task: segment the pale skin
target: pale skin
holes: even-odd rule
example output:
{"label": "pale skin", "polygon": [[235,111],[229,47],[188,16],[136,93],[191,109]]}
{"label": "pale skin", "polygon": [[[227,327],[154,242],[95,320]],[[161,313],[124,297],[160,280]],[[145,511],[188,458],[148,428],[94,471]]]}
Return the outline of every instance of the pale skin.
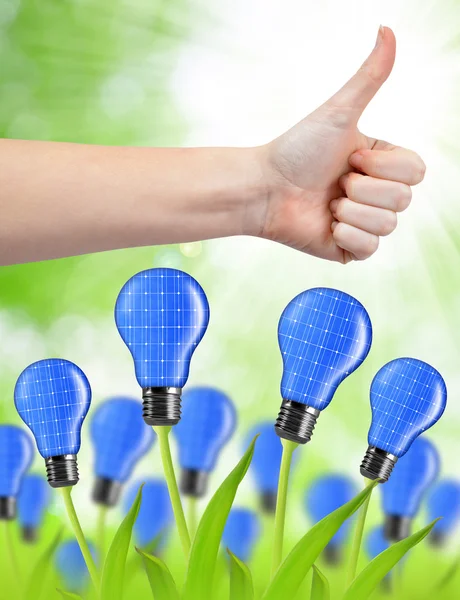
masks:
{"label": "pale skin", "polygon": [[375,49],[353,78],[328,101],[287,132],[268,144],[254,148],[212,148],[178,149],[93,146],[62,143],[0,140],[0,264],[13,264],[129,247],[192,241],[238,235],[258,236],[282,243],[317,257],[342,263],[366,259],[378,249],[379,237],[390,234],[396,227],[398,213],[406,209],[411,202],[411,187],[422,181],[425,171],[423,160],[414,152],[365,135],[356,127],[361,114],[390,74],[395,60],[395,36],[389,28],[380,28]]}

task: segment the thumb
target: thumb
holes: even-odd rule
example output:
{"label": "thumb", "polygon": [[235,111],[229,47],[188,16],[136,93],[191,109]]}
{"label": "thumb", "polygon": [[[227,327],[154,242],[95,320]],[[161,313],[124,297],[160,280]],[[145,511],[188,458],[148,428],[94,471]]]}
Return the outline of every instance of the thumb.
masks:
{"label": "thumb", "polygon": [[391,73],[395,61],[396,43],[395,37],[393,31],[387,27],[380,26],[378,33],[375,47],[365,62],[353,77],[331,98],[326,102],[326,106],[337,108],[341,108],[352,109],[357,121],[364,110]]}

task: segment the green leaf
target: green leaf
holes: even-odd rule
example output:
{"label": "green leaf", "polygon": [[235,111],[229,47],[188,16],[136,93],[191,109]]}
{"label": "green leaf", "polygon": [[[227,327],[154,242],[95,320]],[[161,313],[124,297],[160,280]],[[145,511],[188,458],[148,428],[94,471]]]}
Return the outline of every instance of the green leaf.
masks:
{"label": "green leaf", "polygon": [[323,573],[314,565],[312,567],[313,571],[313,575],[311,595],[310,600],[330,600],[330,588],[329,583],[327,579]]}
{"label": "green leaf", "polygon": [[142,497],[143,484],[139,489],[135,499],[128,513],[122,522],[112,542],[106,558],[102,575],[101,588],[101,600],[121,600],[123,593],[123,585],[125,566],[131,538],[133,526],[137,517]]}
{"label": "green leaf", "polygon": [[320,554],[344,522],[354,513],[358,510],[372,492],[373,488],[378,484],[378,479],[368,486],[353,499],[327,516],[316,524],[296,545],[280,566],[263,597],[264,600],[277,600],[282,597],[293,598],[299,589],[306,575]]}
{"label": "green leaf", "polygon": [[57,590],[59,594],[61,594],[64,598],[76,600],[82,600],[81,596],[80,596],[77,594],[69,592],[67,592],[58,588]]}
{"label": "green leaf", "polygon": [[56,549],[60,542],[62,535],[62,529],[60,529],[50,544],[39,558],[34,567],[29,578],[25,591],[25,599],[33,598],[37,600],[39,599],[42,593],[47,574],[52,563],[52,557]]}
{"label": "green leaf", "polygon": [[230,559],[230,600],[254,600],[254,590],[252,578],[249,568],[237,557],[228,549],[227,549]]}
{"label": "green leaf", "polygon": [[188,569],[184,589],[183,600],[206,600],[213,597],[213,586],[214,574],[219,547],[224,527],[238,488],[248,469],[253,455],[256,438],[254,438],[241,460],[220,486],[209,503],[203,515],[198,527],[191,550]]}
{"label": "green leaf", "polygon": [[460,566],[458,563],[458,557],[456,557],[453,564],[450,567],[442,578],[437,584],[435,588],[435,592],[439,592],[442,589],[446,588],[453,581],[457,574],[460,568]]}
{"label": "green leaf", "polygon": [[155,600],[179,600],[179,593],[173,578],[166,564],[160,559],[137,548],[135,549],[143,559],[144,564],[147,574],[152,592]]}
{"label": "green leaf", "polygon": [[405,539],[393,545],[371,561],[368,565],[356,578],[348,589],[343,600],[364,600],[368,598],[384,578],[391,570],[404,556],[408,551],[422,541],[430,532],[438,520],[437,519],[422,529]]}

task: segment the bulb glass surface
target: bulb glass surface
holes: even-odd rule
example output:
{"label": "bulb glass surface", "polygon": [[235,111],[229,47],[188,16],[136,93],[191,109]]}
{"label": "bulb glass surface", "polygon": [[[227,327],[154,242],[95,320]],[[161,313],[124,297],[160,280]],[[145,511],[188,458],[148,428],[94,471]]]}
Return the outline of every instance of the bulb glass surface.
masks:
{"label": "bulb glass surface", "polygon": [[183,396],[181,421],[174,427],[174,432],[179,448],[179,463],[182,468],[209,472],[214,469],[220,450],[230,439],[236,427],[236,413],[233,403],[226,394],[217,389],[209,387],[197,387],[187,390]]}
{"label": "bulb glass surface", "polygon": [[365,544],[365,548],[368,555],[371,559],[373,559],[383,552],[389,548],[390,544],[385,537],[384,532],[384,527],[382,526],[375,527],[368,533]]}
{"label": "bulb glass surface", "polygon": [[[70,540],[61,544],[56,551],[55,560],[56,569],[64,584],[66,591],[77,592],[84,590],[89,580],[89,575],[86,564],[77,541],[75,540]],[[87,543],[94,560],[96,560],[96,552],[94,547],[91,543]]]}
{"label": "bulb glass surface", "polygon": [[129,478],[138,460],[150,450],[155,440],[155,435],[151,427],[146,426],[142,417],[142,404],[134,399],[123,397],[114,397],[103,402],[95,409],[90,426],[90,431],[95,451],[95,471],[97,476],[117,481],[123,483]]}
{"label": "bulb glass surface", "polygon": [[[316,523],[349,501],[356,495],[357,491],[355,484],[351,479],[345,476],[332,474],[323,476],[315,480],[310,486],[305,495],[305,508],[307,513],[314,523]],[[331,544],[342,545],[345,541],[349,532],[351,521],[347,519],[331,540]]]}
{"label": "bulb glass surface", "polygon": [[460,482],[449,479],[441,481],[433,487],[429,495],[427,504],[429,519],[431,521],[437,518],[442,517],[436,524],[434,530],[447,535],[451,534],[455,529],[460,521]]}
{"label": "bulb glass surface", "polygon": [[278,329],[278,338],[284,367],[281,385],[281,392],[283,399],[308,405],[318,410],[322,410],[328,406],[339,384],[349,375],[359,367],[369,352],[372,341],[372,328],[369,316],[364,307],[357,300],[345,293],[330,288],[314,288],[301,293],[290,302],[282,314]]}
{"label": "bulb glass surface", "polygon": [[222,543],[224,547],[228,549],[243,562],[249,561],[255,544],[259,538],[260,532],[260,523],[257,514],[252,510],[241,508],[233,508],[230,512],[223,532]]}
{"label": "bulb glass surface", "polygon": [[372,414],[372,422],[368,438],[369,444],[387,452],[399,458],[403,456],[417,437],[439,420],[445,409],[447,398],[447,391],[443,378],[433,367],[419,360],[411,358],[401,358],[392,361],[383,366],[375,376],[371,385],[370,395]]}
{"label": "bulb glass surface", "polygon": [[140,548],[145,548],[161,535],[166,535],[169,528],[172,523],[173,515],[168,490],[166,484],[163,480],[154,478],[149,478],[138,481],[128,489],[124,499],[124,509],[127,514],[135,499],[141,484],[145,483],[143,488],[141,505],[139,511],[134,527],[134,534],[136,539],[136,543]]}
{"label": "bulb glass surface", "polygon": [[31,474],[25,476],[22,481],[18,498],[18,518],[21,526],[26,527],[37,528],[41,525],[45,512],[51,501],[51,490],[45,478],[37,474]]}
{"label": "bulb glass surface", "polygon": [[115,310],[116,325],[122,338],[133,356],[137,381],[141,387],[175,387],[182,388],[187,381],[191,356],[205,333],[209,320],[209,306],[204,291],[195,279],[181,271],[168,268],[156,268],[141,272],[132,277],[123,287],[117,299]]}
{"label": "bulb glass surface", "polygon": [[91,389],[88,381],[82,370],[71,362],[60,359],[47,359],[32,364],[21,373],[15,387],[14,397],[17,410],[22,419],[31,430],[35,437],[38,449],[42,457],[46,458],[69,454],[73,455],[78,453],[81,441],[81,427],[91,403]]}
{"label": "bulb glass surface", "polygon": [[33,459],[33,444],[28,434],[19,427],[12,425],[0,425],[0,497],[17,497],[19,493],[22,480],[26,472],[31,466]]}
{"label": "bulb glass surface", "polygon": [[[276,493],[278,485],[279,473],[282,455],[282,444],[280,438],[276,433],[272,422],[263,422],[253,427],[250,431],[246,439],[246,448],[254,437],[258,435],[250,468],[259,491],[264,492]],[[293,460],[297,455],[297,453],[293,453]]]}
{"label": "bulb glass surface", "polygon": [[420,438],[415,440],[407,452],[396,464],[389,480],[384,485],[380,486],[382,495],[384,514],[405,517],[414,518],[419,510],[424,494],[434,482],[438,476],[440,467],[440,461],[438,453],[433,444],[427,439]]}

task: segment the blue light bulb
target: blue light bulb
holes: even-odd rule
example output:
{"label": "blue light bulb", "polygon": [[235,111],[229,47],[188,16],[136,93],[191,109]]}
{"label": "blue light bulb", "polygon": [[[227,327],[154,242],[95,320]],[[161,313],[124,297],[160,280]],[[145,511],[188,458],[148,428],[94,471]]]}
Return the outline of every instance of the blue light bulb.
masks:
{"label": "blue light bulb", "polygon": [[0,520],[10,520],[15,518],[16,514],[16,503],[23,477],[31,465],[33,458],[33,446],[29,436],[21,428],[14,425],[4,424],[0,426]]}
{"label": "blue light bulb", "polygon": [[155,478],[149,478],[137,482],[130,487],[127,492],[124,499],[124,509],[127,514],[135,499],[141,484],[144,483],[141,505],[139,511],[134,527],[134,533],[136,541],[136,545],[141,548],[147,548],[158,536],[162,535],[162,542],[165,542],[168,530],[172,523],[173,515],[167,486],[163,480]]}
{"label": "blue light bulb", "polygon": [[361,466],[361,474],[369,479],[387,481],[398,459],[406,453],[415,439],[437,422],[444,412],[447,400],[447,391],[443,378],[433,367],[419,360],[411,358],[401,358],[392,361],[383,366],[375,376],[371,384],[370,395],[372,414],[372,422],[368,437],[369,446]]}
{"label": "blue light bulb", "polygon": [[[308,514],[314,523],[316,523],[341,506],[349,501],[356,495],[357,491],[355,484],[350,478],[339,474],[330,474],[318,478],[307,490],[305,496],[305,507]],[[349,533],[351,521],[347,519],[329,543],[325,550],[325,559],[330,564],[338,564],[341,560],[341,552]]]}
{"label": "blue light bulb", "polygon": [[181,491],[186,495],[200,497],[206,493],[208,475],[215,467],[219,453],[223,447],[230,439],[236,427],[236,412],[233,404],[229,397],[220,390],[210,387],[195,387],[184,392],[182,419],[174,430],[179,449],[179,462],[182,470],[181,481]]}
{"label": "blue light bulb", "polygon": [[72,486],[78,482],[78,472],[76,456],[80,448],[81,436],[81,427],[91,403],[91,389],[88,381],[82,370],[70,361],[59,359],[45,359],[32,364],[23,371],[16,382],[14,396],[16,408],[22,419],[31,430],[35,438],[39,452],[45,460],[47,470],[48,482],[53,488]]}
{"label": "blue light bulb", "polygon": [[[62,581],[63,586],[65,590],[74,593],[82,593],[89,582],[89,575],[86,564],[78,544],[76,540],[70,540],[61,544],[58,548],[55,555],[55,563],[56,569]],[[88,543],[89,548],[94,560],[97,558],[96,551],[92,544]]]}
{"label": "blue light bulb", "polygon": [[248,562],[252,554],[254,546],[259,538],[261,528],[257,514],[252,510],[241,508],[233,508],[230,512],[224,530],[222,540],[223,546],[228,549],[238,558],[244,562]]}
{"label": "blue light bulb", "polygon": [[396,464],[390,480],[381,488],[382,492],[383,508],[385,515],[385,536],[392,541],[399,541],[409,536],[411,532],[411,524],[418,512],[424,495],[438,477],[440,466],[440,460],[437,450],[429,440],[420,437],[414,441],[408,451]]}
{"label": "blue light bulb", "polygon": [[149,425],[176,425],[180,419],[180,404],[181,390],[188,379],[190,362],[192,355],[205,333],[209,320],[209,305],[203,290],[196,280],[184,272],[168,268],[156,268],[141,272],[132,277],[123,287],[117,299],[115,310],[115,320],[119,333],[133,356],[137,380],[143,391],[143,414],[145,422]]}
{"label": "blue light bulb", "polygon": [[440,546],[444,545],[455,530],[460,521],[460,482],[452,479],[444,479],[435,485],[429,494],[428,501],[428,512],[430,521],[442,517],[436,524],[428,540],[435,546]]}
{"label": "blue light bulb", "polygon": [[299,294],[287,305],[280,318],[278,329],[278,338],[284,367],[281,385],[282,404],[276,424],[276,431],[280,437],[303,444],[309,441],[319,415],[330,403],[339,384],[362,364],[370,349],[372,340],[372,326],[366,310],[357,300],[345,293],[333,289],[323,288],[314,288]]}
{"label": "blue light bulb", "polygon": [[369,532],[366,539],[365,548],[367,553],[371,560],[375,558],[390,547],[390,543],[385,536],[383,526],[376,526]]}
{"label": "blue light bulb", "polygon": [[29,474],[23,478],[18,498],[18,519],[21,527],[23,540],[29,543],[37,541],[38,536],[38,531],[41,526],[45,513],[50,503],[51,499],[50,489],[45,478],[37,474]]}
{"label": "blue light bulb", "polygon": [[[265,513],[274,513],[276,508],[277,491],[282,452],[282,446],[280,438],[276,433],[272,422],[262,422],[251,429],[246,438],[245,445],[245,449],[257,434],[258,437],[250,467],[253,476],[260,496],[262,509]],[[297,457],[295,452],[293,458]]]}
{"label": "blue light bulb", "polygon": [[122,486],[131,475],[136,464],[151,448],[154,442],[155,434],[151,428],[145,426],[140,409],[140,403],[134,399],[123,397],[114,397],[103,402],[95,409],[90,426],[90,432],[95,450],[95,472],[97,477],[93,493],[93,499],[96,503],[111,507],[115,505],[118,501]]}

